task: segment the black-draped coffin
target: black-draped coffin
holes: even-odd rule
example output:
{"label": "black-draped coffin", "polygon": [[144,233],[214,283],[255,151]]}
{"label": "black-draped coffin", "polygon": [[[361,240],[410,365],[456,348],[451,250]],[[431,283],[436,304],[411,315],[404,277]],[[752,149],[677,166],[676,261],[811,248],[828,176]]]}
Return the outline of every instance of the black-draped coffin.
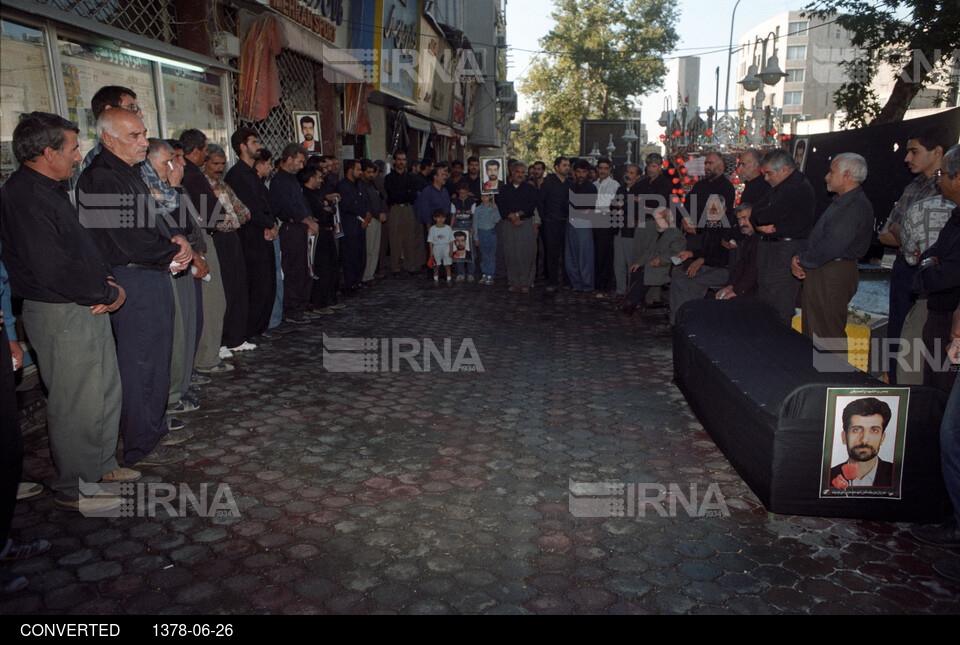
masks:
{"label": "black-draped coffin", "polygon": [[[706,299],[689,302],[680,309],[674,330],[673,347],[675,381],[707,432],[768,511],[786,514],[898,521],[932,521],[944,518],[947,500],[940,468],[939,430],[947,395],[930,387],[914,386],[910,388],[900,499],[849,497],[819,498],[827,388],[885,388],[884,382],[855,369],[838,357],[817,353],[810,340],[779,322],[771,306],[757,300],[718,301]],[[833,361],[838,371],[822,368]]]}

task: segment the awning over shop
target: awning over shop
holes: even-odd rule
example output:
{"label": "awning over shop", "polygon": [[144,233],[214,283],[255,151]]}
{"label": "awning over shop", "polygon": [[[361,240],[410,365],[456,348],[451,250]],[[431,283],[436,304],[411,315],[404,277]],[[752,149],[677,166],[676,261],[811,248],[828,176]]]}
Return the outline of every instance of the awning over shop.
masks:
{"label": "awning over shop", "polygon": [[430,121],[409,113],[405,113],[406,117],[407,126],[412,129],[429,134],[433,132]]}
{"label": "awning over shop", "polygon": [[312,32],[281,15],[277,15],[288,48],[312,59],[324,66],[324,77],[331,82],[342,83],[364,81],[366,69],[363,63],[348,52],[322,40],[318,35]]}
{"label": "awning over shop", "polygon": [[442,136],[451,137],[458,136],[456,132],[448,125],[429,120],[409,113],[404,113],[406,117],[407,126],[412,129],[429,134],[438,134]]}

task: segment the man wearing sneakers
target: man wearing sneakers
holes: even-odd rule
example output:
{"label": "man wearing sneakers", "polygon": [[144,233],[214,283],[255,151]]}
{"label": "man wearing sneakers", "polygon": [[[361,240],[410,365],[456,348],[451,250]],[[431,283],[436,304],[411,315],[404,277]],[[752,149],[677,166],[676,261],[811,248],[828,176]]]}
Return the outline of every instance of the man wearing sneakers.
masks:
{"label": "man wearing sneakers", "polygon": [[80,158],[76,125],[56,115],[36,112],[22,116],[13,136],[13,151],[21,166],[2,187],[2,235],[4,258],[14,295],[24,299],[22,315],[24,326],[37,355],[40,374],[48,391],[47,428],[56,475],[52,485],[58,507],[95,513],[119,507],[118,496],[93,494],[81,495],[80,482],[136,482],[139,472],[119,466],[115,457],[121,411],[121,384],[116,351],[109,315],[123,306],[127,295],[80,222],[63,183],[71,177]]}

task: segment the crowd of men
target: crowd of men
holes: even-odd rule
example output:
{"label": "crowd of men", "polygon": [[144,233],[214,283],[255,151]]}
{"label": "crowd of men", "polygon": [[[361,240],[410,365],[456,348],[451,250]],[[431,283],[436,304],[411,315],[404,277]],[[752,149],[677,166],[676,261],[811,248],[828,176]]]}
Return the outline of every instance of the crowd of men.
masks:
{"label": "crowd of men", "polygon": [[[622,168],[622,182],[613,178],[611,161],[557,158],[549,175],[544,163],[507,162],[505,181],[481,178],[478,158],[450,163],[412,162],[396,151],[388,174],[383,163],[310,154],[299,142],[287,145],[275,156],[260,144],[256,130],[241,126],[230,138],[237,162],[227,170],[227,153],[193,128],[174,140],[149,139],[133,90],[110,85],[92,98],[99,141],[81,163],[77,126],[55,114],[24,114],[13,135],[13,151],[20,166],[2,188],[2,259],[47,391],[47,429],[56,475],[52,484],[57,507],[96,515],[119,507],[121,499],[100,489],[99,484],[137,481],[140,468],[178,463],[191,433],[179,416],[199,407],[199,387],[234,367],[225,359],[344,307],[341,298],[355,297],[384,277],[430,276],[430,261],[479,257],[484,286],[505,277],[509,291],[528,293],[538,283],[551,293],[565,288],[589,297],[615,299],[615,308],[628,314],[651,304],[652,290],[668,288],[669,319],[673,324],[684,303],[697,298],[761,298],[789,325],[800,302],[803,333],[822,343],[844,338],[848,305],[858,288],[858,262],[871,244],[875,217],[862,187],[868,172],[866,161],[854,152],[836,156],[824,181],[835,199],[817,218],[813,187],[784,149],[740,153],[735,172],[744,186],[739,198],[720,151],[706,154],[703,175],[681,202],[660,154]],[[960,152],[939,130],[912,135],[907,160],[918,176],[899,202],[880,240],[902,248],[891,286],[891,314],[908,318],[917,337],[935,357],[956,359],[960,292]],[[21,470],[21,447],[10,367],[24,359],[12,338],[12,311],[3,307],[3,466],[0,535],[7,536]],[[954,392],[949,415],[958,415],[955,373],[935,369],[930,361],[917,381]],[[45,550],[50,544],[6,539],[0,558],[23,557]],[[944,448],[944,472],[957,488],[960,471],[956,430]],[[449,225],[472,236],[431,236],[431,227]],[[460,264],[458,280],[474,281],[475,263]],[[441,238],[450,252],[427,254]],[[465,239],[483,242],[466,256]],[[123,467],[114,456],[121,437]]]}

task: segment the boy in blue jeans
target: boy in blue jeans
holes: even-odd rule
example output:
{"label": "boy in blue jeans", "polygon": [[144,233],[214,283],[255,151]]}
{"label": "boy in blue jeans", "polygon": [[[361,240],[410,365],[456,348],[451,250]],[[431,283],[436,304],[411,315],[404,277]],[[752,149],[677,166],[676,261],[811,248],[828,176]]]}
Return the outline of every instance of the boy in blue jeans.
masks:
{"label": "boy in blue jeans", "polygon": [[494,227],[500,222],[501,218],[497,207],[493,199],[493,194],[480,195],[482,203],[476,206],[474,210],[474,223],[480,248],[482,277],[480,281],[481,285],[493,286],[496,267],[497,239]]}

